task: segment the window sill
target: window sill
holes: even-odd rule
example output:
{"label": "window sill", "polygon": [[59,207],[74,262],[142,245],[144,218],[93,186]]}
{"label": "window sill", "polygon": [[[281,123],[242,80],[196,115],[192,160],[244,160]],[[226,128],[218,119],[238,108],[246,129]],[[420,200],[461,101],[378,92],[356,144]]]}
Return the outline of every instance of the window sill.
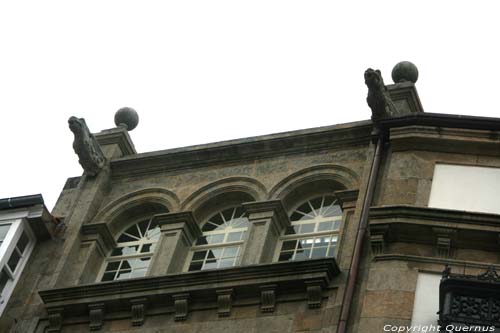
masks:
{"label": "window sill", "polygon": [[[141,324],[145,318],[134,318],[139,313],[144,317],[146,305],[148,309],[173,305],[175,309],[175,320],[185,320],[188,310],[188,303],[213,301],[218,303],[218,313],[220,317],[229,315],[234,295],[238,298],[257,297],[261,298],[261,312],[274,312],[275,293],[279,294],[281,290],[288,292],[307,293],[307,300],[310,308],[321,307],[322,291],[340,271],[334,258],[321,258],[321,259],[263,264],[212,270],[180,273],[154,277],[148,277],[97,283],[57,289],[44,290],[39,293],[49,313],[49,320],[53,328],[57,330],[57,326],[62,324],[62,317],[89,316],[94,319],[99,317],[102,325],[105,307],[107,314],[114,311],[132,311],[132,321]],[[136,311],[131,309],[139,303],[143,311]]]}

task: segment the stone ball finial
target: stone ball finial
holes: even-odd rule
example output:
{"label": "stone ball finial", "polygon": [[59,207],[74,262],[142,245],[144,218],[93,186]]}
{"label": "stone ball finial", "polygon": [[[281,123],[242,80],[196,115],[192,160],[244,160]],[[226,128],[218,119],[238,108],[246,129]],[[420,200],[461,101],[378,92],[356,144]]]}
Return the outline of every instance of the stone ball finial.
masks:
{"label": "stone ball finial", "polygon": [[115,114],[114,120],[117,127],[122,125],[125,126],[128,131],[132,131],[138,125],[139,119],[138,113],[133,109],[129,107],[123,107],[118,110]]}
{"label": "stone ball finial", "polygon": [[402,61],[395,65],[392,71],[392,78],[395,83],[407,82],[408,81],[415,83],[418,79],[418,68],[412,63],[408,61]]}

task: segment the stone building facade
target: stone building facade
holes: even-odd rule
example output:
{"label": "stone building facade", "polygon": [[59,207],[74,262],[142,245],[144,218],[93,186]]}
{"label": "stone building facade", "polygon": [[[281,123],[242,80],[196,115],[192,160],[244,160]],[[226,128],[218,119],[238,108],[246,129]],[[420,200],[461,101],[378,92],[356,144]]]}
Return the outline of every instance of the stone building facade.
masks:
{"label": "stone building facade", "polygon": [[[430,311],[431,316],[444,309],[446,301],[439,303],[440,291],[425,282],[440,280],[445,267],[459,278],[469,276],[466,284],[499,262],[500,214],[473,208],[465,210],[439,203],[447,189],[435,182],[437,166],[460,166],[484,176],[500,168],[499,119],[424,113],[413,82],[403,81],[387,86],[387,94],[400,114],[364,121],[183,148],[137,154],[125,125],[88,135],[85,140],[97,145],[86,158],[79,152],[81,165],[88,167],[82,159],[95,164],[80,177],[69,179],[52,213],[58,223],[45,222],[50,237],[39,238],[0,319],[0,332],[271,332],[383,332],[396,327],[415,325]],[[485,323],[495,323],[495,308],[490,306],[482,318],[477,307],[462,313],[464,317],[477,315]],[[498,287],[493,269],[485,289]],[[465,201],[476,195],[474,188],[465,189]],[[460,317],[462,308],[452,313]],[[483,184],[494,189],[494,183]]]}

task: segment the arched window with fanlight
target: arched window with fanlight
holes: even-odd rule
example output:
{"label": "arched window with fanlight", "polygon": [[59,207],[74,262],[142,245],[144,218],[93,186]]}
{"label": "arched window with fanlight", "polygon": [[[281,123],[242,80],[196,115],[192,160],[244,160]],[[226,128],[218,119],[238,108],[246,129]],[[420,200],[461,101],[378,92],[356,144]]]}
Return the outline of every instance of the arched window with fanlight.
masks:
{"label": "arched window with fanlight", "polygon": [[248,220],[242,207],[238,206],[222,210],[211,216],[203,225],[201,229],[202,235],[197,241],[192,250],[191,260],[187,269],[188,271],[192,271],[230,267],[238,265],[242,254],[242,250],[248,227]]}
{"label": "arched window with fanlight", "polygon": [[335,256],[335,252],[338,240],[338,235],[342,219],[342,210],[336,198],[331,195],[321,195],[313,198],[302,203],[294,210],[290,216],[291,226],[286,229],[281,239],[279,252],[277,255],[277,261],[285,261],[311,259]]}
{"label": "arched window with fanlight", "polygon": [[105,281],[120,280],[129,278],[142,277],[146,276],[155,248],[160,236],[160,227],[154,222],[152,218],[148,218],[135,223],[122,232],[117,240],[117,245],[111,252],[106,261],[101,274],[101,281]]}

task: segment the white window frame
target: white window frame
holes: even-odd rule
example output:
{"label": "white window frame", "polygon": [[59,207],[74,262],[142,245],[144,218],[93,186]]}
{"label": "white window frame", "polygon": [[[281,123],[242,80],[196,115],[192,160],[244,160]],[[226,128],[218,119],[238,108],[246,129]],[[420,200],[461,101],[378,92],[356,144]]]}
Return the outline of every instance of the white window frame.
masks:
{"label": "white window frame", "polygon": [[[314,232],[285,235],[286,230],[283,231],[283,235],[281,236],[275,249],[274,258],[273,262],[279,262],[282,247],[284,242],[295,240],[298,242],[305,239],[311,239],[325,237],[336,237],[336,241],[334,253],[332,257],[333,258],[337,257],[339,246],[340,235],[343,224],[344,216],[342,208],[335,195],[326,193],[324,194],[317,194],[303,200],[290,212],[290,216],[297,211],[300,206],[317,198],[329,196],[335,199],[334,203],[340,207],[341,211],[340,215],[333,217],[323,217],[321,218],[317,217],[313,219],[293,221],[290,226],[305,224],[310,224],[314,221],[315,225]],[[337,228],[333,230],[317,231],[321,222],[333,221],[332,220],[339,223]],[[296,254],[296,251],[293,252],[293,258]],[[312,258],[304,259],[305,260],[309,260]],[[298,245],[296,244],[296,250]],[[288,261],[294,261],[294,259]],[[323,257],[327,258],[328,256]],[[329,246],[327,250],[329,250]]]}
{"label": "white window frame", "polygon": [[[220,243],[196,245],[197,239],[191,248],[188,257],[184,266],[183,271],[188,272],[195,252],[203,251],[207,250],[207,256],[209,251],[213,249],[221,249],[233,247],[239,247],[234,265],[230,267],[236,267],[240,265],[244,250],[245,250],[245,244],[250,227],[249,222],[246,227],[235,228],[232,226],[228,226],[222,230],[215,230],[202,232],[202,237],[214,235],[224,235],[224,240]],[[241,232],[245,233],[240,241],[226,242],[229,233]],[[233,205],[218,210],[207,219],[202,225],[203,227],[214,216],[223,212],[229,209],[237,209],[241,207],[240,205]],[[227,268],[229,267],[222,267],[203,269],[202,265],[202,269],[196,271]],[[248,218],[245,213],[238,218],[244,217]],[[203,263],[204,264],[207,257],[204,258]],[[217,265],[220,264],[218,260]]]}
{"label": "white window frame", "polygon": [[[26,265],[33,250],[36,243],[36,238],[27,220],[23,218],[12,220],[0,220],[1,225],[10,224],[10,227],[0,247],[0,271],[5,271],[8,276],[8,280],[3,290],[0,295],[0,315],[2,314]],[[28,238],[28,242],[20,258],[14,271],[12,271],[8,265],[8,262],[11,256],[16,249],[17,244],[23,232]]]}
{"label": "white window frame", "polygon": [[[125,260],[139,258],[144,258],[149,257],[150,259],[145,275],[145,276],[149,276],[152,267],[151,263],[158,244],[160,240],[161,236],[161,230],[158,238],[155,242],[148,241],[143,238],[136,241],[124,242],[116,242],[117,246],[115,247],[109,252],[102,265],[97,276],[96,282],[108,282],[121,280],[123,279],[115,279],[107,281],[102,281],[107,266],[109,262],[121,261]],[[135,246],[139,246],[139,252],[143,244],[155,244],[155,248],[149,252],[138,253],[129,255],[112,256],[113,251],[118,247]],[[137,224],[146,220],[152,222],[153,216],[149,217],[137,218],[118,233],[117,240],[123,234],[131,227]]]}

